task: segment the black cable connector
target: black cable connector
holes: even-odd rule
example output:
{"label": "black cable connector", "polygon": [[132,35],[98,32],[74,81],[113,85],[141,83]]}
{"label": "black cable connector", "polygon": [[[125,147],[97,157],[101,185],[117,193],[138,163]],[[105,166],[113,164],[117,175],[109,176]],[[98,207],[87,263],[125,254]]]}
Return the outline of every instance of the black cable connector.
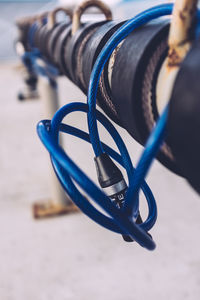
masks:
{"label": "black cable connector", "polygon": [[[105,153],[104,153],[99,156],[94,158],[97,172],[98,180],[101,187],[105,193],[118,208],[120,209],[123,207],[125,199],[125,195],[128,187],[123,176],[123,175],[120,170],[114,163],[110,157]],[[133,242],[134,240],[128,235],[122,235],[124,241],[129,242]],[[142,219],[139,212],[137,219],[136,220],[136,224],[140,224],[143,223]],[[152,236],[148,233],[150,237]]]}
{"label": "black cable connector", "polygon": [[[118,208],[120,209],[123,207],[124,203],[125,196],[127,189],[127,185],[121,172],[119,169],[114,163],[110,157],[105,153],[104,153],[99,156],[94,158],[97,172],[98,180],[100,185],[105,193]],[[127,242],[133,242],[133,239],[127,235],[123,235],[123,239]]]}

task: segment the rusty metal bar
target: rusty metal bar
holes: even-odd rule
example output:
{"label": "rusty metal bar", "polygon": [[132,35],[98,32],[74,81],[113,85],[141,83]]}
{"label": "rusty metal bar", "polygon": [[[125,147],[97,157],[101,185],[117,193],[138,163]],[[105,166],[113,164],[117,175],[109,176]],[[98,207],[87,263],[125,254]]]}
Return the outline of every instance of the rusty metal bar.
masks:
{"label": "rusty metal bar", "polygon": [[76,7],[74,13],[72,23],[72,35],[74,35],[80,26],[80,18],[87,8],[92,7],[98,7],[102,12],[105,16],[107,20],[112,20],[112,13],[110,9],[104,2],[97,0],[86,0]]}
{"label": "rusty metal bar", "polygon": [[171,24],[170,32],[169,37],[169,45],[172,46],[180,45],[181,44],[188,40],[188,33],[191,28],[192,21],[196,11],[197,4],[198,0],[176,0],[175,3],[173,12],[173,16]]}
{"label": "rusty metal bar", "polygon": [[168,56],[163,65],[160,71],[158,78],[156,91],[157,97],[157,106],[160,114],[166,105],[170,99],[173,86],[181,63],[190,49],[192,41],[192,32],[194,21],[195,14],[197,9],[197,0],[176,0],[174,7],[172,19],[169,36],[169,49]]}
{"label": "rusty metal bar", "polygon": [[174,6],[172,22],[171,24],[169,38],[169,43],[168,66],[175,66],[179,65],[184,58],[190,48],[191,44],[191,38],[190,34],[193,24],[193,22],[197,7],[197,0],[177,0]]}
{"label": "rusty metal bar", "polygon": [[68,15],[71,20],[72,18],[72,11],[68,8],[62,7],[58,7],[48,14],[48,21],[47,23],[48,29],[52,29],[56,22],[56,16],[58,12],[64,12],[67,17]]}

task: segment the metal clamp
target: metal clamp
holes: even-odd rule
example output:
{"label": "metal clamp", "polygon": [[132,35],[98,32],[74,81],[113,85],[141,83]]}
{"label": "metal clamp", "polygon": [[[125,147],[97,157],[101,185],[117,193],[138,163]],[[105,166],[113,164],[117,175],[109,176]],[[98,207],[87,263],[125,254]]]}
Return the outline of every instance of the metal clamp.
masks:
{"label": "metal clamp", "polygon": [[64,12],[67,17],[68,15],[71,21],[72,19],[72,12],[69,8],[59,7],[58,7],[48,14],[48,18],[47,25],[49,30],[50,30],[55,26],[56,20],[56,16],[58,12]]}
{"label": "metal clamp", "polygon": [[110,9],[104,2],[97,0],[86,0],[76,7],[73,15],[72,24],[72,35],[74,35],[76,33],[80,26],[80,21],[81,17],[87,8],[92,7],[98,7],[106,17],[106,20],[112,20],[112,13]]}

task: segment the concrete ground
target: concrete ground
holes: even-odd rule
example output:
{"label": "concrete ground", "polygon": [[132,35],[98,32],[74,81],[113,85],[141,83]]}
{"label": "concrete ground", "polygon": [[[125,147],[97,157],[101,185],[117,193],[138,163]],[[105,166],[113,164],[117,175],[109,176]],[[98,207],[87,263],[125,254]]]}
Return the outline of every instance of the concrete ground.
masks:
{"label": "concrete ground", "polygon": [[[0,156],[0,300],[125,300],[153,300],[157,299],[166,300],[194,300],[199,299],[200,291],[200,243],[199,239],[200,217],[200,198],[189,186],[185,181],[167,170],[160,164],[155,162],[148,177],[148,182],[154,193],[158,206],[158,220],[154,228],[151,232],[157,244],[155,252],[148,252],[134,243],[129,244],[124,242],[120,236],[108,231],[94,223],[81,213],[73,215],[35,221],[32,217],[31,205],[39,200],[45,201],[51,198],[49,164],[49,157],[39,140],[36,133],[36,124],[42,118],[43,104],[42,100],[21,103],[16,100],[16,96],[22,85],[21,72],[16,63],[1,62],[0,67],[0,137],[1,141]],[[66,150],[94,181],[96,177],[93,161],[93,154],[90,146],[67,135],[64,141]],[[0,59],[13,58],[14,53],[10,50],[11,40],[15,35],[12,23],[13,12],[4,6],[0,7],[1,36]],[[60,105],[73,101],[84,101],[85,97],[66,78],[60,78],[59,83]],[[136,163],[142,149],[124,130],[119,129],[127,145],[134,163]],[[81,128],[86,128],[86,118],[78,113],[66,120],[72,124],[77,125]],[[135,8],[139,9],[139,4],[135,3],[132,11],[125,5],[120,13],[125,16],[132,15]],[[101,130],[102,139],[112,145],[112,142],[105,132]],[[16,5],[16,15],[30,11],[30,6],[17,11]],[[5,31],[3,26],[7,27],[10,22],[10,31]],[[145,206],[142,202],[142,211],[145,215]]]}
{"label": "concrete ground", "polygon": [[[152,188],[157,201],[159,214],[158,221],[152,234],[157,244],[157,249],[153,252],[149,252],[134,244],[126,244],[121,237],[98,226],[81,213],[74,215],[36,221],[32,218],[31,209],[31,204],[38,200],[50,199],[48,157],[36,134],[36,123],[41,119],[42,101],[32,101],[20,103],[16,100],[16,95],[22,84],[19,71],[14,64],[1,64],[0,79],[1,102],[0,119],[0,135],[1,139],[0,158],[0,234],[1,238],[0,249],[0,299],[5,300],[86,300],[90,299],[129,300],[157,299],[168,300],[199,299],[200,291],[200,243],[199,239],[200,217],[200,199],[184,180],[172,174],[157,162],[155,162],[148,178],[148,182]],[[68,136],[65,140],[65,148],[92,179],[96,178],[93,162],[93,155],[90,147]],[[76,100],[83,101],[84,97],[68,80],[64,78],[59,81],[61,104]],[[136,162],[141,149],[128,135],[124,130],[120,129],[134,162]],[[73,119],[69,119],[70,123],[77,124],[82,128],[86,127],[86,119],[80,114],[74,114]],[[108,140],[107,135],[102,131],[103,140]]]}

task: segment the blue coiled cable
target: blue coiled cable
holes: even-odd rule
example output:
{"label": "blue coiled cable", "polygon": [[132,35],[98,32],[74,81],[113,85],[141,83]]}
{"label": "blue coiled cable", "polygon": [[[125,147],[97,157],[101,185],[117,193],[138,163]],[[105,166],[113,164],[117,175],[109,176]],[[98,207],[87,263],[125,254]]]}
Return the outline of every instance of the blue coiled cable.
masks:
{"label": "blue coiled cable", "polygon": [[[155,249],[155,244],[151,238],[146,232],[154,225],[157,215],[157,210],[155,200],[150,189],[144,180],[149,168],[159,149],[164,139],[167,117],[167,107],[165,110],[149,138],[143,153],[136,169],[134,170],[127,150],[120,136],[109,120],[96,110],[96,98],[99,80],[101,73],[106,62],[117,45],[131,32],[135,29],[158,17],[172,14],[173,4],[165,4],[147,10],[124,24],[110,39],[104,47],[97,59],[92,72],[90,82],[88,93],[88,105],[81,103],[72,103],[64,106],[56,113],[51,122],[47,121],[43,121],[39,123],[37,128],[39,136],[47,149],[50,153],[54,169],[62,185],[71,198],[81,209],[85,213],[96,222],[113,231],[123,234],[127,234],[144,247],[150,250]],[[111,201],[78,167],[62,149],[59,145],[58,137],[59,130],[76,136],[91,143],[96,156],[106,152],[126,169],[129,182],[129,187],[126,194],[124,207],[121,209],[117,208]],[[86,112],[88,116],[89,135],[73,127],[61,123],[64,117],[68,114],[75,111],[79,111]],[[141,187],[147,199],[149,214],[146,221],[139,225],[135,224],[136,217],[138,216],[139,206],[138,193]],[[120,155],[100,141],[97,126],[97,120],[99,120],[112,136],[119,150]],[[101,213],[95,208],[89,202],[79,191],[73,182],[73,180],[77,182],[84,191],[100,206],[109,214],[109,217]]]}
{"label": "blue coiled cable", "polygon": [[[81,103],[71,103],[63,107],[56,113],[51,122],[47,121],[40,122],[37,127],[38,133],[41,139],[51,156],[54,169],[62,185],[73,200],[80,208],[85,213],[96,222],[113,231],[123,234],[128,233],[143,246],[147,245],[148,249],[153,249],[155,247],[154,243],[148,235],[141,242],[141,238],[139,238],[144,230],[146,231],[152,228],[156,220],[157,213],[155,201],[150,189],[147,184],[143,182],[142,188],[148,202],[149,208],[149,215],[144,223],[140,227],[133,225],[132,218],[129,218],[115,206],[105,194],[83,173],[58,144],[58,134],[59,130],[79,137],[90,142],[90,138],[89,135],[76,128],[62,124],[61,123],[63,118],[71,112],[76,111],[88,112],[88,105]],[[106,152],[119,163],[124,167],[125,167],[130,158],[123,142],[117,131],[109,120],[97,110],[97,118],[108,131],[114,139],[120,152],[121,156],[109,147],[103,144],[103,146]],[[70,177],[72,177],[91,198],[108,213],[112,218],[106,216],[96,210],[85,197],[83,197],[74,184]],[[134,169],[127,168],[127,174],[129,179],[130,179]],[[132,166],[131,160],[128,166]]]}
{"label": "blue coiled cable", "polygon": [[[149,9],[139,14],[135,17],[127,22],[112,36],[103,49],[97,59],[91,74],[88,92],[88,108],[89,106],[88,120],[89,134],[90,132],[92,146],[96,156],[100,156],[103,151],[99,137],[95,113],[96,107],[96,98],[99,80],[103,69],[105,64],[109,58],[116,46],[134,30],[150,21],[159,17],[172,14],[173,4],[164,4]],[[141,180],[144,179],[153,160],[161,145],[163,136],[160,138],[161,132],[157,130],[153,132],[153,137],[155,137],[155,141],[159,140],[159,143],[151,143],[151,145],[147,144],[145,150],[135,171],[127,192],[124,207],[129,216],[134,215],[134,211],[137,213],[138,200],[137,202],[138,197],[137,197],[141,184]],[[167,108],[161,119],[159,124],[165,123],[167,112]]]}

